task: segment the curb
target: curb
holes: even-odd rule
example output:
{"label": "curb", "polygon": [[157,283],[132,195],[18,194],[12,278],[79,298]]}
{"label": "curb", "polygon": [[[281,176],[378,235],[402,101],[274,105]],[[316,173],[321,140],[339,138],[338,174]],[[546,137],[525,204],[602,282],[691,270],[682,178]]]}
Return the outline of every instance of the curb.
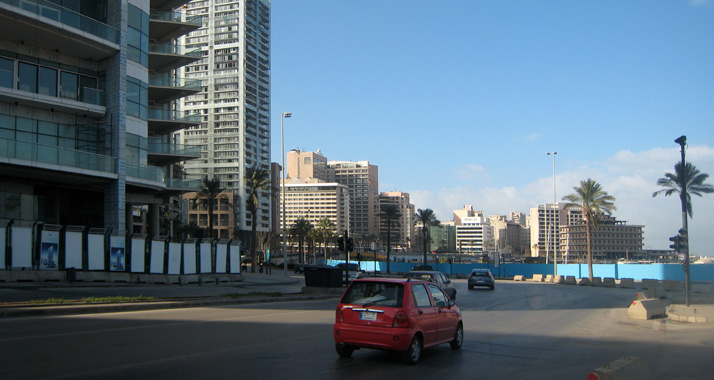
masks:
{"label": "curb", "polygon": [[171,301],[164,300],[160,301],[132,303],[94,304],[70,305],[47,305],[37,306],[29,305],[0,307],[0,319],[7,318],[34,317],[41,316],[64,315],[92,314],[166,309],[246,304],[317,300],[321,300],[340,297],[333,294],[288,294],[276,297],[257,296],[253,297],[248,296],[239,298],[219,297],[212,297],[200,299],[187,299]]}

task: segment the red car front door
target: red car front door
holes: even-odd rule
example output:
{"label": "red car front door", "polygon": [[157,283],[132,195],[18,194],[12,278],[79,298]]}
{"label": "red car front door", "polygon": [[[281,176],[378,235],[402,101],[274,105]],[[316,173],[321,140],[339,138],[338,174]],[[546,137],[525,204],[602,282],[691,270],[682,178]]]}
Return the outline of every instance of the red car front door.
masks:
{"label": "red car front door", "polygon": [[433,304],[429,293],[426,288],[425,284],[421,283],[412,285],[412,292],[414,305],[417,310],[417,314],[416,318],[424,335],[424,341],[423,343],[425,347],[432,345],[439,340],[438,333],[439,314],[437,309]]}

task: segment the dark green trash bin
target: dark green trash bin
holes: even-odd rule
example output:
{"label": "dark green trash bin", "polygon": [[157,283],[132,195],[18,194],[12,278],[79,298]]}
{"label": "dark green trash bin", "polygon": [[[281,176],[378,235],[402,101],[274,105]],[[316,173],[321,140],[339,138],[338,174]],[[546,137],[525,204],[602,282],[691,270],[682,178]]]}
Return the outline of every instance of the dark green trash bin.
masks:
{"label": "dark green trash bin", "polygon": [[312,266],[304,266],[305,283],[306,287],[342,287],[343,273],[341,269],[330,266],[322,265],[316,265]]}

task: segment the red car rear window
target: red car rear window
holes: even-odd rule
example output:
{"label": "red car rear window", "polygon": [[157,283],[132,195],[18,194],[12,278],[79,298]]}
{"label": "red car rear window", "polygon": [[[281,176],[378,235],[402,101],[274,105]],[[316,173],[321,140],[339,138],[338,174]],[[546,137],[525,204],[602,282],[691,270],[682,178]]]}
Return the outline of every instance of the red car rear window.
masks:
{"label": "red car rear window", "polygon": [[375,282],[353,282],[343,296],[341,303],[346,304],[355,304],[365,306],[373,305],[378,306],[402,307],[403,301],[404,286],[402,284]]}

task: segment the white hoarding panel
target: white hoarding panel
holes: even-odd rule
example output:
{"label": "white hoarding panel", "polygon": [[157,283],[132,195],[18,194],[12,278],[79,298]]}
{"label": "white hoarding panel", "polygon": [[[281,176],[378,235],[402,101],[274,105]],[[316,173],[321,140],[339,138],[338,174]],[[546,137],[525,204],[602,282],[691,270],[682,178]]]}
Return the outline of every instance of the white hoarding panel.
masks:
{"label": "white hoarding panel", "polygon": [[23,267],[28,268],[32,267],[32,228],[13,227],[11,230],[12,234],[12,267],[17,268]]}
{"label": "white hoarding panel", "polygon": [[226,265],[227,255],[228,244],[216,244],[216,273],[227,273],[226,269]]}
{"label": "white hoarding panel", "polygon": [[151,244],[150,270],[150,274],[151,273],[163,274],[164,254],[165,242],[161,241],[152,241]]}
{"label": "white hoarding panel", "polygon": [[145,239],[131,239],[131,266],[130,270],[134,273],[144,273],[145,269]]}
{"label": "white hoarding panel", "polygon": [[197,273],[196,262],[196,243],[187,243],[183,245],[184,263],[184,274],[193,274]]}
{"label": "white hoarding panel", "polygon": [[88,270],[105,270],[105,255],[104,251],[105,245],[105,236],[101,234],[88,234]]}
{"label": "white hoarding panel", "polygon": [[201,243],[199,247],[200,251],[200,257],[201,273],[211,273],[211,243]]}
{"label": "white hoarding panel", "polygon": [[110,236],[110,271],[125,271],[126,268],[125,263],[125,238],[122,236]]}
{"label": "white hoarding panel", "polygon": [[84,270],[83,266],[82,253],[83,252],[82,233],[80,232],[65,232],[65,268],[74,268],[78,270]]}
{"label": "white hoarding panel", "polygon": [[168,274],[180,274],[181,254],[181,243],[169,243],[169,255],[168,270]]}

